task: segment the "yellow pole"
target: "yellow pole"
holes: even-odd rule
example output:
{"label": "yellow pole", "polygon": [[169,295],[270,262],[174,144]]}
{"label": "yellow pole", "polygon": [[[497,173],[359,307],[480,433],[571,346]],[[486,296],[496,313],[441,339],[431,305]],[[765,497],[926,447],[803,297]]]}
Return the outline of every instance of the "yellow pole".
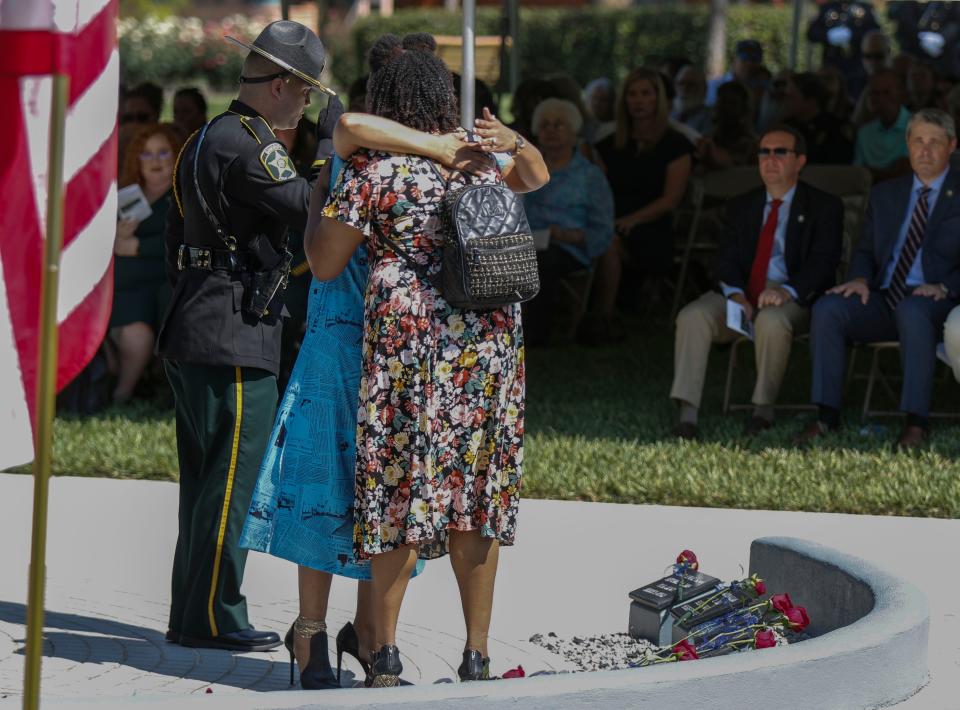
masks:
{"label": "yellow pole", "polygon": [[35,426],[34,495],[31,558],[29,576],[26,655],[23,710],[38,710],[40,701],[40,676],[43,645],[46,527],[57,370],[57,314],[59,271],[63,237],[64,188],[63,177],[65,118],[68,101],[69,79],[68,75],[56,74],[53,78],[52,104],[50,126],[48,177],[47,229],[44,249],[35,408]]}

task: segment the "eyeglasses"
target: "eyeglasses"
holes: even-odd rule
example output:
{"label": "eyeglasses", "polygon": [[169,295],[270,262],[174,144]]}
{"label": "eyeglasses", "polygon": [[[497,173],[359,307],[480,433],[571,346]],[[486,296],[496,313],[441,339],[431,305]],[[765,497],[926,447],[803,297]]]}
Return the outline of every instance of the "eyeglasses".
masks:
{"label": "eyeglasses", "polygon": [[886,59],[887,55],[882,52],[877,52],[875,53],[866,53],[862,54],[862,58],[869,60],[877,61]]}
{"label": "eyeglasses", "polygon": [[169,159],[172,155],[172,151],[168,149],[162,149],[156,152],[149,152],[145,151],[140,153],[139,156],[140,160],[147,161],[156,159],[160,160]]}
{"label": "eyeglasses", "polygon": [[147,112],[127,112],[122,114],[120,119],[121,123],[146,123],[150,121],[153,116]]}
{"label": "eyeglasses", "polygon": [[771,157],[769,156],[783,157],[791,153],[796,153],[795,149],[783,148],[785,147],[768,148],[762,147],[758,149],[758,155],[761,157]]}

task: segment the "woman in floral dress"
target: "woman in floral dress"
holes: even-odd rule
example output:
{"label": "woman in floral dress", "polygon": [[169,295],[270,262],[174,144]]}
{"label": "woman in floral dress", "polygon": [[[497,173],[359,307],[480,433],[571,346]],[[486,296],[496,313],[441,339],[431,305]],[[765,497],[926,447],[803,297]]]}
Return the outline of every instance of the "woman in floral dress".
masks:
{"label": "woman in floral dress", "polygon": [[[363,359],[358,414],[354,549],[357,559],[371,558],[376,642],[372,684],[397,685],[401,669],[395,636],[400,604],[416,559],[450,555],[466,617],[467,641],[459,674],[463,680],[488,677],[487,637],[499,546],[514,543],[523,456],[524,359],[518,305],[483,312],[452,308],[423,276],[439,272],[443,238],[439,230],[439,203],[445,191],[465,184],[462,173],[451,174],[425,158],[361,150],[347,138],[350,114],[344,116],[334,138],[338,154],[350,157],[322,213],[313,208],[305,237],[306,254],[317,278],[336,277],[358,244],[366,240],[371,265],[365,300]],[[431,52],[400,50],[372,79],[367,91],[370,112],[423,131],[446,135],[457,130],[457,110],[449,69]],[[515,191],[529,191],[545,183],[549,176],[538,152],[522,143],[489,114],[477,124],[489,150],[513,149],[516,154],[490,163],[472,181],[503,181]],[[415,270],[397,251],[418,264]]]}

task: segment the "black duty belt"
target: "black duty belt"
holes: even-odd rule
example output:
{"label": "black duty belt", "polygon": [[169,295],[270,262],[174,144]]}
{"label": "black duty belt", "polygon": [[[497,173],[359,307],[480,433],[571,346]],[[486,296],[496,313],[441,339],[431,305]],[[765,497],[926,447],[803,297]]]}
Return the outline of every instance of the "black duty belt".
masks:
{"label": "black duty belt", "polygon": [[221,270],[234,272],[247,271],[245,258],[240,254],[232,251],[189,246],[184,244],[179,247],[177,262],[178,267],[181,271],[188,268],[192,268],[210,271],[215,270]]}

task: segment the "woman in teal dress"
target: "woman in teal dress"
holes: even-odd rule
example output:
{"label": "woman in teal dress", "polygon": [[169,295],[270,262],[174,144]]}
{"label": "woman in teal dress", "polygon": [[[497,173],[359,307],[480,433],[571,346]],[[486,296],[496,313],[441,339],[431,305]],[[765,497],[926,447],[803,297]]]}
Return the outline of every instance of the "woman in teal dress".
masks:
{"label": "woman in teal dress", "polygon": [[[242,533],[241,546],[298,563],[300,614],[287,636],[287,645],[299,668],[302,688],[332,688],[340,685],[340,662],[344,653],[356,658],[366,674],[370,649],[374,648],[370,609],[370,563],[355,561],[353,548],[356,421],[361,363],[365,293],[368,267],[366,249],[361,246],[355,251],[343,273],[328,281],[313,280],[310,285],[305,335],[281,402]],[[362,114],[350,114],[350,121],[337,128],[354,143],[377,149],[424,155],[453,168],[468,169],[482,160],[479,150],[463,143],[459,135],[438,136],[416,131],[383,118]],[[329,663],[325,620],[332,574],[359,580],[356,615],[336,636],[338,667],[335,675]],[[336,157],[330,162],[332,179],[321,178],[310,200],[322,205],[343,164]],[[321,116],[321,124],[336,124]]]}
{"label": "woman in teal dress", "polygon": [[152,208],[151,215],[142,221],[122,220],[118,222],[114,248],[114,296],[110,322],[110,338],[118,351],[117,380],[113,395],[114,403],[128,402],[153,355],[156,330],[170,294],[168,281],[165,273],[164,238],[167,212],[172,200],[171,188],[175,158],[180,148],[180,138],[172,127],[160,123],[143,127],[134,135],[127,147],[119,181],[121,187],[139,184]]}

